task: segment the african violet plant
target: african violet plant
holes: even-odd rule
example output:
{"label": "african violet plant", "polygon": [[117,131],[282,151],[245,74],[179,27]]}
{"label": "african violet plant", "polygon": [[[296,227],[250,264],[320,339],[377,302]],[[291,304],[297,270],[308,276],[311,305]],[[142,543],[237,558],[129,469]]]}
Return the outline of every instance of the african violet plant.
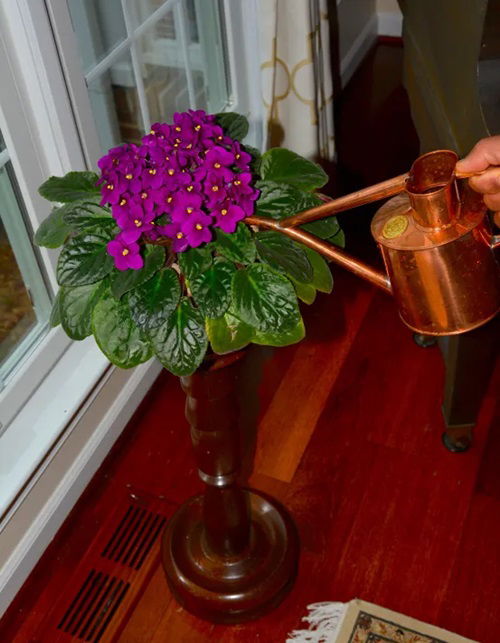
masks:
{"label": "african violet plant", "polygon": [[[99,162],[100,176],[88,171],[70,172],[63,177],[50,177],[40,188],[40,195],[58,204],[36,232],[35,242],[50,249],[63,246],[58,259],[57,278],[60,288],[54,303],[50,322],[54,327],[60,323],[69,337],[79,341],[92,334],[101,350],[114,365],[129,369],[155,356],[175,375],[190,375],[202,363],[210,343],[213,353],[222,354],[241,349],[250,342],[281,347],[303,339],[305,332],[297,298],[312,304],[317,290],[330,293],[333,283],[328,265],[318,253],[273,230],[260,230],[244,222],[252,214],[279,219],[321,203],[314,190],[323,186],[328,177],[319,166],[286,149],[272,149],[262,154],[240,142],[248,132],[248,121],[239,114],[206,115],[202,110],[175,114],[173,124],[155,124],[139,145],[126,144],[110,150]],[[343,235],[334,216],[302,227],[322,238],[343,246]]]}

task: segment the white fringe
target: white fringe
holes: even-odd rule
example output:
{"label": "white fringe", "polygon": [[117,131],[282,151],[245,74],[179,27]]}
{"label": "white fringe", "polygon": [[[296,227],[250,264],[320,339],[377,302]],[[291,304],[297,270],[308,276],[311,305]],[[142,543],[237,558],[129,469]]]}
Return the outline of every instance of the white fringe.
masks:
{"label": "white fringe", "polygon": [[348,607],[348,603],[330,602],[322,602],[308,605],[309,615],[301,619],[309,623],[309,630],[295,630],[289,634],[286,643],[333,643],[335,635],[338,631],[342,620]]}

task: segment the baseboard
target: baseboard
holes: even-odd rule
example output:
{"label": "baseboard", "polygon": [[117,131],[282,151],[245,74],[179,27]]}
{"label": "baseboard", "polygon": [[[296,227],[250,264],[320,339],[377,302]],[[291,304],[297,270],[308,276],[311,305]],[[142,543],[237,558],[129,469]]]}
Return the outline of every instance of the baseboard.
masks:
{"label": "baseboard", "polygon": [[161,365],[154,360],[129,371],[111,368],[94,393],[65,432],[63,440],[56,447],[48,464],[28,489],[5,525],[1,534],[2,548],[0,555],[0,617],[15,596],[104,459],[161,370]]}
{"label": "baseboard", "polygon": [[378,19],[377,30],[379,36],[384,36],[401,37],[402,33],[403,17],[401,12],[377,12]]}
{"label": "baseboard", "polygon": [[363,29],[358,35],[352,44],[347,53],[341,61],[340,68],[342,87],[345,87],[361,62],[371,47],[376,42],[377,36],[377,30],[378,26],[377,15],[374,13]]}

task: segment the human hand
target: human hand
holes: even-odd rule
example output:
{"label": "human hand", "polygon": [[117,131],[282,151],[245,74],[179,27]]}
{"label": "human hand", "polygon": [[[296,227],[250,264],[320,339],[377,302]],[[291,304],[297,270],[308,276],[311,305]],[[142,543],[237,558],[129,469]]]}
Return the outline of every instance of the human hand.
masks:
{"label": "human hand", "polygon": [[487,138],[481,139],[464,159],[458,161],[456,165],[456,171],[467,173],[472,172],[482,172],[480,175],[469,178],[469,184],[474,190],[483,194],[486,206],[491,210],[496,211],[500,211],[500,136],[493,136]]}

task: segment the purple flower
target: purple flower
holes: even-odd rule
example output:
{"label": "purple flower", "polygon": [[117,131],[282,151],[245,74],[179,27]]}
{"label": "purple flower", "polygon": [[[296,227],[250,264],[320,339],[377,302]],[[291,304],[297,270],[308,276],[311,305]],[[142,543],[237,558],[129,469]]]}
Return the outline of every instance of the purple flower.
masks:
{"label": "purple flower", "polygon": [[192,214],[181,226],[181,230],[186,236],[188,242],[191,247],[196,247],[211,240],[212,234],[210,230],[210,224],[213,222],[211,218],[202,214]]}
{"label": "purple flower", "polygon": [[237,226],[238,222],[246,217],[245,211],[239,206],[225,202],[213,211],[215,219],[214,225],[227,233],[233,233]]}
{"label": "purple flower", "polygon": [[201,210],[202,200],[203,200],[201,195],[197,193],[178,192],[174,197],[174,206],[171,211],[171,217],[173,222],[183,222],[185,219],[194,215],[203,214]]}
{"label": "purple flower", "polygon": [[115,267],[121,271],[129,269],[137,270],[143,268],[143,260],[140,254],[140,247],[136,242],[128,243],[123,239],[122,234],[119,234],[116,238],[107,244],[107,251],[114,259]]}
{"label": "purple flower", "polygon": [[130,243],[138,240],[142,234],[152,230],[153,226],[154,213],[144,210],[139,205],[134,205],[130,208],[130,212],[125,216],[120,218],[120,220],[117,219],[118,224],[122,229],[122,237],[125,242]]}
{"label": "purple flower", "polygon": [[104,184],[102,185],[101,190],[102,198],[100,204],[103,205],[107,203],[113,205],[120,202],[122,193],[126,191],[126,184],[119,174],[116,171],[109,174]]}
{"label": "purple flower", "polygon": [[242,149],[240,144],[238,141],[234,141],[231,146],[231,151],[234,156],[234,162],[237,167],[243,171],[248,171],[249,165],[252,160],[252,156],[246,152]]}
{"label": "purple flower", "polygon": [[204,178],[208,173],[212,173],[216,175],[222,176],[225,182],[230,182],[235,174],[229,168],[235,161],[233,154],[222,147],[218,146],[214,146],[207,151],[205,158],[202,164],[194,173],[195,179],[200,180]]}
{"label": "purple flower", "polygon": [[187,238],[185,234],[181,229],[180,223],[172,223],[161,227],[160,230],[164,235],[172,239],[172,250],[175,252],[182,252],[186,250],[189,246]]}
{"label": "purple flower", "polygon": [[203,188],[206,196],[206,204],[209,209],[211,209],[218,203],[224,201],[227,195],[225,187],[225,180],[221,175],[213,173],[209,173],[204,182]]}

